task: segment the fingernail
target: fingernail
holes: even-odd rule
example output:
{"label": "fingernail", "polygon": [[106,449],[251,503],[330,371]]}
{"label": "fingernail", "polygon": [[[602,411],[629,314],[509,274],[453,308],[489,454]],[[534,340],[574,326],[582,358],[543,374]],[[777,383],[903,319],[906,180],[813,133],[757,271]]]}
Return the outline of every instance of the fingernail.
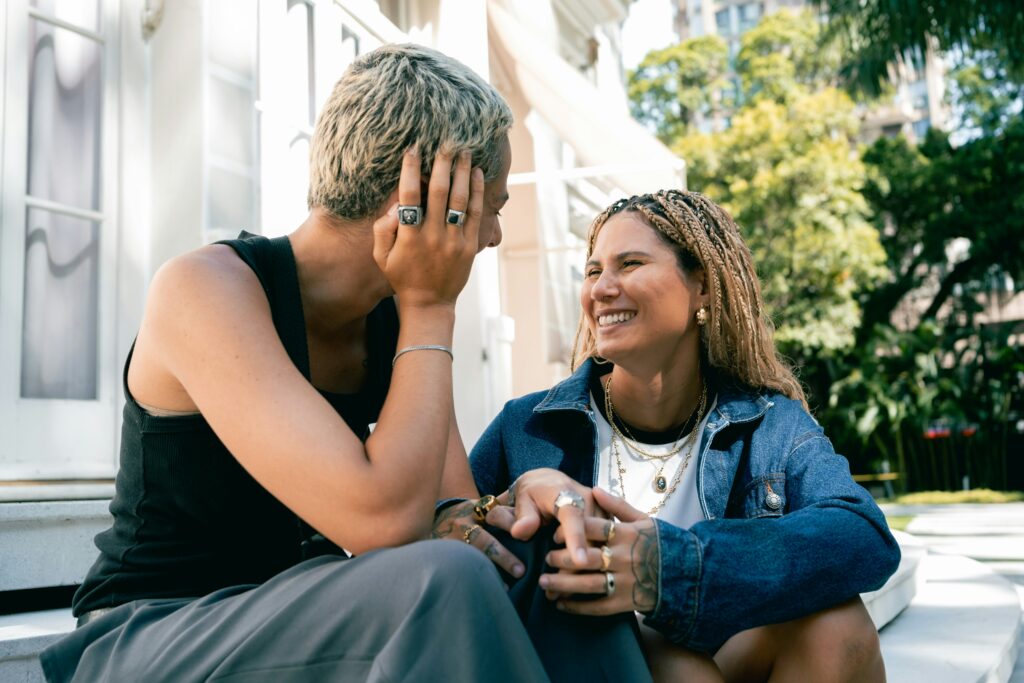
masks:
{"label": "fingernail", "polygon": [[539,585],[543,588],[547,588],[550,582],[547,576],[541,576],[538,581]]}
{"label": "fingernail", "polygon": [[410,157],[414,157],[418,156],[418,150],[416,146],[415,145],[406,150],[406,154]]}
{"label": "fingernail", "polygon": [[587,563],[587,554],[584,548],[580,548],[575,552],[576,562],[578,565]]}
{"label": "fingernail", "polygon": [[562,602],[556,602],[555,605],[556,609],[560,611],[565,611],[565,608]]}
{"label": "fingernail", "polygon": [[471,153],[467,150],[463,150],[460,154],[459,156],[462,161],[469,161],[471,157]]}
{"label": "fingernail", "polygon": [[520,578],[524,574],[525,570],[524,566],[518,564],[513,566],[512,571],[512,575],[517,578]]}
{"label": "fingernail", "polygon": [[483,170],[479,167],[473,168],[472,175],[473,179],[478,180],[484,180]]}

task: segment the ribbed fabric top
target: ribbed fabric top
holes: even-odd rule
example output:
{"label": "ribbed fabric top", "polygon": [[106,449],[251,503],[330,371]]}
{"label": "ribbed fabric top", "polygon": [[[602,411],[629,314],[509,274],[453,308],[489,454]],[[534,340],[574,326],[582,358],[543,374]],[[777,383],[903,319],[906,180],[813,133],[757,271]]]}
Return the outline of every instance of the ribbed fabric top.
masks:
{"label": "ribbed fabric top", "polygon": [[[100,554],[73,600],[74,615],[143,598],[198,597],[224,587],[257,584],[312,555],[342,551],[325,541],[250,476],[216,436],[202,415],[153,416],[140,407],[127,388],[127,372],[132,356],[130,351],[124,367],[125,402],[118,475],[110,509],[114,519],[112,528],[95,537]],[[225,241],[254,271],[267,294],[275,328],[292,361],[306,378],[310,377],[306,331],[294,255],[287,237],[268,239],[243,232],[238,239]],[[357,436],[366,439],[369,425],[376,421],[387,393],[398,332],[398,318],[393,299],[387,297],[367,318],[368,376],[363,388],[356,394],[335,394],[321,391]]]}

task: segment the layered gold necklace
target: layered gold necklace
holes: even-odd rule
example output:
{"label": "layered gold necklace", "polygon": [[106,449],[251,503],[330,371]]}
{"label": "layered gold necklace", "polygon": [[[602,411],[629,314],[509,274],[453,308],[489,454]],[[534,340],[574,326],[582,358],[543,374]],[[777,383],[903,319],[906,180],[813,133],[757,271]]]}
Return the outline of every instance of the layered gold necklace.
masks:
{"label": "layered gold necklace", "polygon": [[[678,486],[695,450],[693,446],[699,426],[707,406],[707,386],[703,383],[700,399],[691,416],[685,421],[677,439],[678,444],[664,454],[647,451],[632,434],[624,421],[621,429],[617,426],[611,389],[612,378],[610,374],[605,387],[605,405],[608,421],[612,428],[611,449],[618,471],[621,496],[625,500],[626,494],[624,486],[625,470],[617,444],[618,440],[644,460],[660,462],[652,482],[655,492],[665,494],[660,502],[647,513],[652,515],[662,508]],[[670,484],[663,473],[670,459],[679,454],[683,449],[688,449],[684,460],[677,470]],[[685,429],[692,424],[689,431]]]}

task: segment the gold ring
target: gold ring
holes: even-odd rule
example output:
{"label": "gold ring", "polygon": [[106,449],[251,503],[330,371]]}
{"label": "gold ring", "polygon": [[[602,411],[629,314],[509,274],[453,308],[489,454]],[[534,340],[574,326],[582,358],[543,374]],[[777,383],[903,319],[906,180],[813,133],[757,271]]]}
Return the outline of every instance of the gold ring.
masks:
{"label": "gold ring", "polygon": [[495,496],[488,494],[479,499],[474,505],[473,510],[473,514],[478,522],[484,522],[489,511],[498,504]]}
{"label": "gold ring", "polygon": [[474,524],[465,530],[463,536],[464,540],[467,544],[471,544],[477,532],[481,531],[482,527],[478,524]]}
{"label": "gold ring", "polygon": [[601,568],[601,572],[607,572],[610,566],[611,561],[613,556],[613,552],[611,548],[604,544],[601,548],[602,563]]}
{"label": "gold ring", "polygon": [[606,543],[610,543],[613,541],[615,534],[615,524],[614,520],[609,520],[607,528],[607,536]]}

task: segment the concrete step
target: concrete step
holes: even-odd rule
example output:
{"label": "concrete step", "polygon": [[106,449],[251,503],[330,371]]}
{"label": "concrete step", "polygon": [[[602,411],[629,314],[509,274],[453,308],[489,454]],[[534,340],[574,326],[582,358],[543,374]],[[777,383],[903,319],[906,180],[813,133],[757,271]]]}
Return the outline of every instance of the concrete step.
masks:
{"label": "concrete step", "polygon": [[0,681],[7,683],[36,683],[44,680],[38,658],[41,651],[50,644],[75,627],[75,620],[68,609],[57,609],[37,612],[0,616]]}
{"label": "concrete step", "polygon": [[1021,603],[1013,585],[984,564],[965,557],[929,553],[921,559],[918,572],[921,581],[912,604],[880,631],[882,651],[889,680],[898,683],[906,681],[926,681],[930,683],[1007,683],[1016,662],[1021,625]]}
{"label": "concrete step", "polygon": [[901,546],[901,561],[897,570],[884,586],[875,591],[860,595],[877,629],[881,629],[895,618],[912,603],[922,579],[919,569],[921,560],[927,553],[927,549],[920,540],[909,534],[898,531],[892,532]]}

